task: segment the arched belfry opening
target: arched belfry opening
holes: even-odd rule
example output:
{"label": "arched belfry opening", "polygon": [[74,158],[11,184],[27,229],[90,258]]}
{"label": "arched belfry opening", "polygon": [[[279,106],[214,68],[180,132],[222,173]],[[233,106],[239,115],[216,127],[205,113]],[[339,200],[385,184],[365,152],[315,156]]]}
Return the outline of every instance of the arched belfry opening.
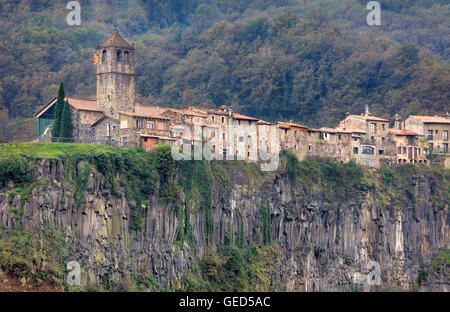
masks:
{"label": "arched belfry opening", "polygon": [[105,48],[102,52],[102,63],[106,63],[107,61],[107,52]]}
{"label": "arched belfry opening", "polygon": [[121,62],[121,50],[117,50],[116,53],[117,58],[116,59],[117,62]]}

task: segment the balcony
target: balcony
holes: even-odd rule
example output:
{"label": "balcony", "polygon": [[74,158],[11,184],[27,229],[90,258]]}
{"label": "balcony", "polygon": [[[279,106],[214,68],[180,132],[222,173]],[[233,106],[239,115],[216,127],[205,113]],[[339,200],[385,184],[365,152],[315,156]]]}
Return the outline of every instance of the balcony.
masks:
{"label": "balcony", "polygon": [[432,134],[429,134],[425,136],[425,140],[428,141],[433,141],[434,137]]}

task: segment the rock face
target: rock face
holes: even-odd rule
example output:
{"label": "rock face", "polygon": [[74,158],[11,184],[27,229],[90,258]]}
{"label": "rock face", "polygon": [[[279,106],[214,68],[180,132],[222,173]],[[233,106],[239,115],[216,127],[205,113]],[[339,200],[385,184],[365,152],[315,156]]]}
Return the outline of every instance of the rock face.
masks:
{"label": "rock face", "polygon": [[[65,181],[62,161],[35,161],[33,175],[36,181],[48,181],[48,183],[35,183],[29,201],[24,202],[19,194],[12,197],[9,186],[0,192],[0,225],[11,230],[19,220],[27,231],[37,232],[41,229],[55,228],[64,233],[69,261],[78,261],[83,269],[83,279],[119,279],[122,275],[152,274],[162,290],[176,287],[186,272],[197,265],[202,256],[217,244],[222,244],[227,230],[231,224],[234,240],[242,227],[246,245],[250,243],[260,246],[268,243],[264,237],[263,209],[268,209],[270,227],[268,231],[271,243],[277,246],[277,256],[272,260],[277,274],[271,274],[270,279],[278,283],[283,291],[347,291],[353,284],[367,291],[376,289],[374,285],[379,278],[382,289],[395,289],[410,290],[424,266],[429,267],[439,249],[447,251],[450,246],[448,201],[436,204],[436,198],[446,193],[432,175],[415,174],[407,178],[407,192],[411,197],[405,197],[405,201],[383,207],[376,190],[324,189],[319,185],[294,184],[285,170],[256,176],[231,163],[223,166],[229,178],[226,183],[215,178],[211,211],[213,227],[212,235],[207,243],[204,212],[193,205],[189,217],[194,239],[190,247],[186,242],[176,243],[181,223],[173,209],[174,205],[161,199],[156,191],[145,203],[145,224],[141,230],[130,230],[131,209],[124,195],[119,191],[113,196],[104,176],[95,171],[91,172],[84,187],[84,203],[77,205],[74,199],[74,185]],[[447,291],[450,285],[448,273],[429,272],[427,279],[421,283],[421,290]],[[10,212],[11,206],[23,208],[21,220],[14,218]],[[177,202],[183,207],[185,195],[182,191]]]}

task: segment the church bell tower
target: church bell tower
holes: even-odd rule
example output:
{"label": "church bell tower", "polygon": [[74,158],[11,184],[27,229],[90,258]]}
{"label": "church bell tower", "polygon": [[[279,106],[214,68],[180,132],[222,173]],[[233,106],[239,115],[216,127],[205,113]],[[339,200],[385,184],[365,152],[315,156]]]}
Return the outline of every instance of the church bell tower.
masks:
{"label": "church bell tower", "polygon": [[97,103],[102,110],[107,114],[114,115],[120,111],[129,112],[134,112],[135,80],[135,55],[134,46],[132,46],[121,37],[116,30],[112,35],[107,38],[97,49],[98,60],[97,65]]}

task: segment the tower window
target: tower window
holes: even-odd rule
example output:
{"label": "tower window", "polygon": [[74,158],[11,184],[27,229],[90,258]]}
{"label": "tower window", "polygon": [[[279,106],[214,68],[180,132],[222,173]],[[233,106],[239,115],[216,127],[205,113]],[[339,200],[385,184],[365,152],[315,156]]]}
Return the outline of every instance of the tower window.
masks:
{"label": "tower window", "polygon": [[119,50],[116,51],[117,57],[117,62],[120,62],[121,60],[121,51]]}
{"label": "tower window", "polygon": [[107,60],[107,52],[108,51],[104,50],[102,52],[102,63],[105,63]]}
{"label": "tower window", "polygon": [[125,51],[124,54],[124,61],[125,63],[129,63],[129,51]]}

